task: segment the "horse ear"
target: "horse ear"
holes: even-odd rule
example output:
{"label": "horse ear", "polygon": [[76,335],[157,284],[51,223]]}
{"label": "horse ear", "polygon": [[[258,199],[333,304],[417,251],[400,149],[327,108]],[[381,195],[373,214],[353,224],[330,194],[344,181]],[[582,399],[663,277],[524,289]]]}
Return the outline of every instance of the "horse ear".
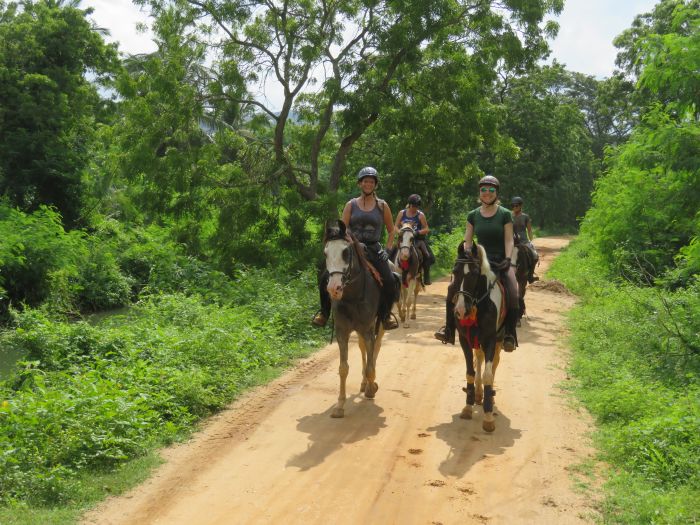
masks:
{"label": "horse ear", "polygon": [[460,241],[458,245],[458,250],[457,248],[458,256],[459,258],[463,258],[464,254],[464,242],[462,241]]}
{"label": "horse ear", "polygon": [[337,225],[339,229],[341,237],[344,238],[346,235],[346,226],[344,222],[342,220],[338,219],[337,221]]}

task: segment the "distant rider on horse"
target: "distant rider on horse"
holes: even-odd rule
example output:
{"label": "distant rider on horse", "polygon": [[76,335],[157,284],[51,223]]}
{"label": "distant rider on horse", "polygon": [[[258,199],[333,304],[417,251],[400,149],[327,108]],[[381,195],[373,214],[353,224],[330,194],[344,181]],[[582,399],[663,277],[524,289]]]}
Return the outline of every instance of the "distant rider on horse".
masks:
{"label": "distant rider on horse", "polygon": [[[388,204],[377,197],[375,191],[379,183],[377,170],[372,167],[364,167],[357,173],[357,183],[361,193],[359,197],[354,198],[347,202],[342,213],[342,219],[358,241],[365,244],[367,260],[373,265],[381,276],[382,288],[378,314],[385,330],[398,329],[398,323],[391,313],[393,305],[398,299],[398,290],[394,275],[389,265],[389,256],[380,243],[383,225],[387,232],[387,249],[391,250],[394,241],[393,216]],[[327,289],[328,273],[324,272],[319,281],[319,289],[321,308],[311,321],[316,326],[325,326],[330,316],[331,302]]]}
{"label": "distant rider on horse", "polygon": [[539,260],[538,254],[532,242],[534,238],[532,231],[532,225],[530,216],[522,211],[524,201],[521,197],[517,196],[511,199],[511,211],[513,218],[513,227],[515,243],[524,245],[528,248],[530,260],[529,269],[527,279],[530,284],[540,279],[534,275],[534,269]]}
{"label": "distant rider on horse", "polygon": [[434,263],[435,259],[427,243],[426,237],[430,230],[424,212],[419,209],[421,202],[421,197],[417,194],[413,194],[408,197],[406,208],[400,211],[397,215],[394,227],[395,232],[398,233],[402,224],[408,222],[413,224],[416,233],[415,240],[415,247],[423,254],[423,284],[428,285],[432,284],[430,277],[430,266]]}

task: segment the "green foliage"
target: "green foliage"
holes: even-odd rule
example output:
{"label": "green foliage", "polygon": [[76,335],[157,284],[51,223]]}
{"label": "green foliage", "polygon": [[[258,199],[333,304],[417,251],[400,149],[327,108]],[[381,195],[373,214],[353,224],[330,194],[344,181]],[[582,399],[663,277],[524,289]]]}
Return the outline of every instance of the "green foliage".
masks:
{"label": "green foliage", "polygon": [[597,420],[599,429],[596,435],[602,457],[612,468],[608,497],[604,505],[605,521],[620,523],[690,523],[700,519],[697,506],[687,504],[700,498],[700,348],[696,340],[700,329],[700,284],[672,292],[658,288],[615,285],[595,249],[589,252],[586,238],[576,240],[554,264],[548,275],[558,278],[582,296],[583,302],[571,314],[572,340],[574,355],[571,371],[576,380],[576,392]]}
{"label": "green foliage", "polygon": [[285,282],[275,281],[270,273],[257,272],[242,276],[230,299],[240,306],[206,305],[198,296],[152,295],[130,310],[126,317],[112,317],[96,328],[84,322],[70,324],[52,321],[37,311],[27,311],[17,317],[15,331],[2,334],[0,344],[26,356],[25,364],[13,377],[0,386],[0,478],[2,503],[22,503],[38,506],[64,503],[75,496],[79,478],[86,472],[98,473],[116,468],[155,447],[190,431],[197,420],[221,408],[265,369],[282,366],[319,344],[326,333],[312,330],[308,322],[309,305],[317,299],[312,271]]}
{"label": "green foliage", "polygon": [[98,32],[92,29],[84,11],[60,2],[26,1],[19,10],[14,4],[0,3],[0,105],[1,111],[0,140],[0,194],[8,197],[12,204],[26,211],[36,210],[41,205],[51,205],[57,208],[67,225],[75,225],[81,210],[83,188],[81,184],[82,173],[89,159],[96,117],[101,103],[95,86],[86,80],[85,75],[90,72],[99,80],[104,74],[114,70],[117,58],[114,48],[106,45]]}

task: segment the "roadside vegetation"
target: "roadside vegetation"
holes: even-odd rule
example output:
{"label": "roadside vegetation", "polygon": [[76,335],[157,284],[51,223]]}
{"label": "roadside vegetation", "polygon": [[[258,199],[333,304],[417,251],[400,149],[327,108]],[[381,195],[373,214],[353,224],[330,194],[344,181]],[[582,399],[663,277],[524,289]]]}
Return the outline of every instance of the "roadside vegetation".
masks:
{"label": "roadside vegetation", "polygon": [[645,523],[684,524],[700,522],[700,376],[700,215],[697,204],[700,197],[700,135],[697,78],[688,68],[697,67],[700,54],[700,11],[678,5],[671,9],[663,3],[645,20],[620,38],[629,38],[634,30],[643,44],[626,59],[629,66],[639,68],[638,88],[648,101],[628,141],[608,153],[606,174],[597,181],[592,204],[581,225],[580,235],[553,264],[548,276],[562,280],[582,300],[570,316],[574,354],[571,372],[575,379],[575,391],[596,420],[595,440],[602,458],[609,467],[606,499],[601,510],[603,523]]}
{"label": "roadside vegetation", "polygon": [[[430,226],[436,276],[449,272],[480,177],[491,172],[502,181],[504,206],[515,195],[523,196],[538,232],[576,231],[582,216],[581,237],[551,271],[585,299],[572,318],[575,335],[579,392],[601,424],[600,442],[615,475],[605,512],[609,522],[678,522],[695,519],[698,484],[698,272],[700,268],[698,150],[698,0],[663,0],[617,39],[620,71],[604,81],[543,62],[558,25],[547,21],[562,10],[561,0],[526,0],[491,9],[487,3],[474,12],[448,0],[414,4],[291,2],[283,17],[269,2],[236,3],[134,0],[150,13],[156,52],[127,57],[106,40],[79,3],[48,0],[0,1],[0,347],[7,369],[0,369],[0,523],[74,523],[83,509],[142,480],[158,461],[156,448],[188,436],[199,424],[253,384],[264,381],[329,340],[330,330],[312,329],[309,321],[317,307],[317,273],[325,220],[337,218],[344,203],[356,194],[355,175],[360,167],[373,164],[380,172],[379,194],[397,214],[411,193],[420,193]],[[285,94],[281,109],[268,107],[254,96],[262,75]],[[311,83],[308,75],[322,64],[332,65],[324,82]],[[361,33],[349,39],[343,27],[358,27]]]}

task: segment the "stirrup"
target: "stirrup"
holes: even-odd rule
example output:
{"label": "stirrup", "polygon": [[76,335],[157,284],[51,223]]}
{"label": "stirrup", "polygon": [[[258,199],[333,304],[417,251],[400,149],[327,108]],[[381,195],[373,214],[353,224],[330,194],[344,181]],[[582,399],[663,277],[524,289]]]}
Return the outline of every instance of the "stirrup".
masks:
{"label": "stirrup", "polygon": [[447,334],[447,328],[446,326],[442,326],[439,330],[434,333],[434,337],[441,342],[446,345],[450,343],[454,345],[454,341],[449,338]]}
{"label": "stirrup", "polygon": [[328,317],[321,311],[323,310],[320,310],[316,312],[316,313],[313,317],[311,322],[313,326],[321,327],[325,327],[327,323],[328,319]]}
{"label": "stirrup", "polygon": [[398,321],[393,313],[391,313],[388,317],[383,320],[382,323],[384,330],[391,330],[395,329],[399,327],[399,325]]}

